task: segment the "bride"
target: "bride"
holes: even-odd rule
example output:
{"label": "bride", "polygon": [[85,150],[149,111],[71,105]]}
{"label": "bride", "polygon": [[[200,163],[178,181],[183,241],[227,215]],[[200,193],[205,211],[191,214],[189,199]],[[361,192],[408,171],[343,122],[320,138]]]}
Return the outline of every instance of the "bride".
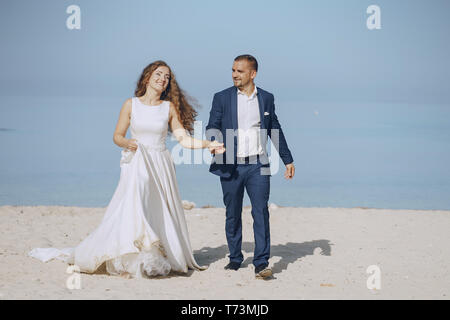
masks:
{"label": "bride", "polygon": [[[197,113],[188,101],[187,97],[178,85],[169,66],[164,61],[155,61],[144,69],[138,81],[135,96],[125,101],[121,109],[113,140],[122,150],[120,164],[121,170],[119,182],[100,224],[92,233],[74,248],[36,248],[30,251],[29,255],[45,262],[55,258],[78,266],[81,272],[92,273],[104,264],[109,274],[136,278],[166,275],[171,271],[186,273],[190,269],[202,270],[207,269],[198,265],[193,256],[172,157],[165,144],[166,137],[170,126],[172,133],[183,147],[192,149],[207,148],[213,153],[222,153],[226,150],[221,142],[195,139],[191,137],[194,119]],[[132,139],[124,138],[129,127]]]}

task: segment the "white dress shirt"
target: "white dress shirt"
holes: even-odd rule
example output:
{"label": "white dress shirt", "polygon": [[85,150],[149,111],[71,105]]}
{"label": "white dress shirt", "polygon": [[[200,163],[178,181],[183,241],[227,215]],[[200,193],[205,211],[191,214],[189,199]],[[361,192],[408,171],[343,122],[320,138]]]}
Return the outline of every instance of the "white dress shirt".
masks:
{"label": "white dress shirt", "polygon": [[238,131],[237,138],[238,142],[237,147],[237,157],[245,157],[254,155],[258,155],[263,153],[262,147],[260,141],[260,115],[259,106],[256,85],[253,93],[249,96],[238,89],[237,94]]}

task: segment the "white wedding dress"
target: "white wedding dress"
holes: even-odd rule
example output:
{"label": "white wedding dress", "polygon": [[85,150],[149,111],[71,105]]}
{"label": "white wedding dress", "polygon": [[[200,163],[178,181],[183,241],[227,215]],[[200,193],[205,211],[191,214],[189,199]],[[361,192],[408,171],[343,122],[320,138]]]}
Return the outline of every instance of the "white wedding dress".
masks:
{"label": "white wedding dress", "polygon": [[193,256],[183,209],[176,179],[175,168],[172,157],[165,144],[168,128],[169,102],[165,101],[157,106],[144,105],[137,97],[133,97],[130,124],[131,137],[137,140],[137,152],[122,150],[120,179],[118,185],[99,226],[75,248],[37,248],[30,251],[29,255],[45,262],[55,258],[79,267],[81,272],[93,273],[105,262],[108,274],[118,275],[128,274],[136,278],[167,275],[171,270],[186,273],[190,269],[202,270],[207,269],[198,265]]}

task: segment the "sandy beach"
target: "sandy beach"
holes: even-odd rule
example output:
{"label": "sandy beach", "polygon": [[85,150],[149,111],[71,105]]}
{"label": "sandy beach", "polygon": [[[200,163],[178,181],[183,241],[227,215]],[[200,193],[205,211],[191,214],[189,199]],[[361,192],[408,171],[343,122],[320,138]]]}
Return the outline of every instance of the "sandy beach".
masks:
{"label": "sandy beach", "polygon": [[[1,206],[0,211],[1,230],[0,241],[0,299],[450,299],[450,211],[402,210],[359,208],[304,208],[282,207],[271,209],[271,255],[270,264],[274,272],[274,279],[266,281],[255,279],[252,262],[253,250],[253,232],[250,208],[246,207],[243,213],[243,242],[244,264],[239,271],[227,271],[222,268],[228,261],[227,257],[228,251],[224,232],[225,208],[196,208],[185,211],[195,257],[201,265],[210,265],[206,271],[191,271],[186,275],[172,274],[165,278],[149,279],[126,279],[107,275],[100,270],[96,275],[80,274],[81,289],[67,289],[66,282],[70,275],[66,272],[68,265],[57,260],[44,263],[27,256],[28,251],[36,247],[55,247],[59,248],[75,246],[97,226],[106,208],[92,208],[49,206]],[[372,275],[366,272],[369,266],[376,266],[380,272],[380,289],[368,289],[367,280]]]}

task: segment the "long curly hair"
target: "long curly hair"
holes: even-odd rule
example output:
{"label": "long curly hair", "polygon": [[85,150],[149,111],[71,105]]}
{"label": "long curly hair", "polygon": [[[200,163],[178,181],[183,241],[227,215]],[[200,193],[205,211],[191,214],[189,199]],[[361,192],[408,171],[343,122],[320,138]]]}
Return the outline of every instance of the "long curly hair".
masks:
{"label": "long curly hair", "polygon": [[145,94],[149,80],[152,74],[158,67],[163,66],[167,67],[169,69],[170,75],[169,83],[165,91],[161,95],[160,99],[163,100],[172,102],[175,107],[179,121],[190,134],[193,134],[193,124],[198,113],[193,106],[199,107],[198,101],[188,95],[180,88],[170,67],[163,60],[158,60],[149,64],[143,71],[137,83],[135,91],[135,96],[140,97]]}

